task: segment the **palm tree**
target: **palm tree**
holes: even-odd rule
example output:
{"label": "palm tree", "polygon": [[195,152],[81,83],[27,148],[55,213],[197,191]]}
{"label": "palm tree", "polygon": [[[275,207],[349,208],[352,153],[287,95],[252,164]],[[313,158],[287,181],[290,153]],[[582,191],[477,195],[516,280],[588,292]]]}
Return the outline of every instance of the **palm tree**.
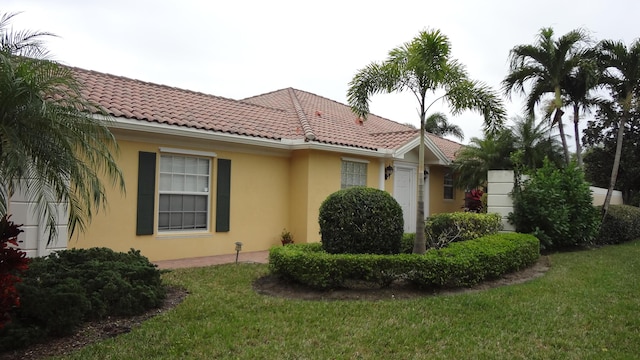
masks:
{"label": "palm tree", "polygon": [[[493,132],[501,126],[506,112],[499,98],[488,86],[469,79],[464,67],[451,57],[449,39],[438,30],[421,31],[413,40],[389,51],[387,60],[381,63],[374,62],[357,72],[349,84],[347,95],[352,111],[364,120],[369,113],[369,98],[376,93],[386,93],[399,92],[407,90],[414,94],[419,103],[420,133],[419,156],[417,178],[418,185],[416,226],[417,230],[424,228],[424,154],[424,141],[427,111],[436,101],[443,100],[449,104],[454,115],[464,110],[476,110],[483,114],[485,119],[485,128]],[[413,252],[423,253],[427,250],[423,231],[417,231]],[[433,102],[427,103],[427,94],[436,96]],[[444,95],[436,95],[436,91],[444,91]]]}
{"label": "palm tree", "polygon": [[516,117],[512,118],[513,124],[509,129],[514,141],[513,145],[514,149],[519,152],[517,161],[528,170],[534,170],[542,167],[544,159],[547,158],[558,166],[562,161],[562,149],[556,137],[551,134],[551,127],[547,125],[543,121],[536,123],[534,116]]}
{"label": "palm tree", "polygon": [[425,121],[425,131],[426,131],[438,136],[443,136],[450,135],[462,140],[464,139],[464,134],[462,129],[458,126],[449,122],[445,114],[441,112],[437,112],[428,116]]}
{"label": "palm tree", "polygon": [[601,69],[603,69],[602,82],[608,89],[612,97],[614,102],[613,106],[617,107],[622,113],[618,120],[618,129],[615,155],[608,189],[603,206],[603,220],[607,214],[613,190],[616,183],[620,163],[625,125],[630,118],[631,111],[638,108],[640,104],[640,40],[636,40],[628,49],[621,41],[616,41],[604,40],[599,44]]}
{"label": "palm tree", "polygon": [[43,45],[43,39],[52,34],[41,32],[21,31],[15,32],[9,26],[11,19],[17,14],[3,14],[0,21],[0,216],[7,214],[9,199],[18,189],[35,202],[39,216],[49,226],[50,242],[56,235],[56,203],[65,203],[69,214],[68,223],[69,235],[77,228],[83,231],[95,212],[106,205],[105,189],[101,179],[102,174],[124,192],[124,181],[113,155],[117,149],[115,139],[106,126],[86,111],[98,108],[82,98],[80,84],[74,79],[72,70],[48,59],[47,52]]}
{"label": "palm tree", "polygon": [[459,150],[453,163],[453,170],[456,175],[456,187],[464,189],[473,189],[486,186],[487,180],[487,174],[489,170],[499,170],[512,169],[513,165],[510,159],[510,155],[514,150],[514,139],[510,131],[501,131],[491,134],[485,134],[485,138],[479,138],[475,137],[471,138],[469,143]]}
{"label": "palm tree", "polygon": [[562,121],[563,95],[562,81],[575,71],[587,49],[583,45],[589,40],[583,30],[573,30],[556,40],[553,37],[554,33],[552,28],[543,28],[538,35],[537,42],[533,45],[520,45],[513,48],[510,52],[510,72],[502,82],[504,92],[508,95],[514,91],[525,94],[525,83],[531,82],[531,88],[527,97],[526,110],[533,116],[535,107],[542,99],[545,94],[550,93],[554,95],[552,106],[554,113],[552,125],[557,125],[559,129],[566,163],[569,163],[570,158]]}
{"label": "palm tree", "polygon": [[562,149],[556,138],[550,134],[550,127],[543,122],[536,123],[534,118],[530,116],[522,117],[512,117],[513,125],[493,134],[485,134],[484,138],[472,138],[469,144],[464,146],[456,155],[456,159],[453,164],[453,168],[457,176],[456,181],[456,186],[465,189],[471,189],[486,186],[488,170],[498,170],[513,169],[517,166],[522,166],[524,171],[533,170],[541,167],[546,157],[556,164],[562,163]]}
{"label": "palm tree", "polygon": [[591,107],[602,102],[600,99],[592,95],[592,91],[600,86],[597,68],[595,61],[595,52],[589,50],[583,60],[574,72],[565,76],[562,86],[566,96],[565,103],[572,108],[573,114],[577,164],[581,168],[583,167],[582,152],[579,129],[580,111],[587,113]]}

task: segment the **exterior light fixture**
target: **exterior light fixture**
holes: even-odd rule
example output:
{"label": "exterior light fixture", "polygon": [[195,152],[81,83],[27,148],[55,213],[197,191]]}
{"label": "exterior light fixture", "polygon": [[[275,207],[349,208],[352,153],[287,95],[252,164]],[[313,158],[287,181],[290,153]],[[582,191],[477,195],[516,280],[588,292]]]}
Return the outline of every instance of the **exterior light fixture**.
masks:
{"label": "exterior light fixture", "polygon": [[424,170],[424,181],[426,181],[428,177],[429,173],[427,170]]}
{"label": "exterior light fixture", "polygon": [[385,180],[386,180],[393,174],[394,170],[393,166],[390,165],[385,168]]}
{"label": "exterior light fixture", "polygon": [[239,253],[242,249],[242,242],[235,242],[236,258],[236,262],[235,260],[236,265],[238,263],[238,259]]}

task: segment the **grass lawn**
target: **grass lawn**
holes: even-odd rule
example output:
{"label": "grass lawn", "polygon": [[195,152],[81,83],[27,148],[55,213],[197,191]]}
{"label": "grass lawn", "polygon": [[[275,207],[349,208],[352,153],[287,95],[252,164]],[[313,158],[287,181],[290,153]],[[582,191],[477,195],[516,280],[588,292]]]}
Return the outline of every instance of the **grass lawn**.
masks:
{"label": "grass lawn", "polygon": [[65,359],[326,359],[635,359],[640,357],[640,241],[586,251],[551,255],[552,266],[545,276],[524,284],[493,289],[478,293],[373,302],[357,301],[333,302],[294,300],[257,295],[251,288],[252,281],[268,272],[267,265],[239,264],[180,270],[165,274],[166,282],[185,286],[191,293],[184,302],[173,310],[151,319],[130,333],[87,347]]}

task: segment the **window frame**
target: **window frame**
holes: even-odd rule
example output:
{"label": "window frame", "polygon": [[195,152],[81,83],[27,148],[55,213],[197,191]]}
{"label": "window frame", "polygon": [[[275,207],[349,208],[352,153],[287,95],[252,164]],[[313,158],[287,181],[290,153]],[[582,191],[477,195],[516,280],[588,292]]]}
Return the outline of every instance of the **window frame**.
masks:
{"label": "window frame", "polygon": [[[340,189],[346,189],[352,187],[363,186],[367,186],[368,176],[368,165],[369,161],[358,159],[343,157],[341,160],[341,172]],[[358,176],[360,179],[364,178],[364,184],[350,184],[347,182],[349,173],[345,173],[346,169],[344,168],[350,163],[354,165],[363,166],[364,171],[363,174],[352,172],[351,176],[352,175]]]}
{"label": "window frame", "polygon": [[[455,198],[455,191],[453,183],[453,174],[451,170],[448,170],[444,173],[443,178],[443,199],[446,200],[454,200]],[[450,193],[450,197],[448,197],[448,193]]]}
{"label": "window frame", "polygon": [[[158,178],[157,193],[157,201],[158,205],[156,210],[157,222],[156,229],[160,235],[195,233],[210,232],[212,225],[212,208],[211,204],[212,200],[213,170],[213,160],[217,155],[211,152],[183,150],[184,149],[160,148],[157,173]],[[205,197],[205,216],[206,226],[202,228],[195,227],[197,223],[196,218],[197,213],[194,208],[194,228],[172,228],[170,221],[167,229],[161,226],[161,199],[163,195],[194,195],[194,201],[200,196]],[[162,175],[167,174],[171,175],[196,176],[196,184],[197,182],[197,177],[204,176],[196,171],[196,173],[187,173],[185,165],[185,172],[181,173],[173,171],[163,171],[163,159],[168,157],[177,158],[182,158],[186,163],[186,159],[206,160],[208,169],[206,176],[206,192],[182,190],[163,190]],[[184,227],[184,216],[180,225]],[[185,213],[184,206],[180,212]],[[196,168],[200,165],[196,162]]]}

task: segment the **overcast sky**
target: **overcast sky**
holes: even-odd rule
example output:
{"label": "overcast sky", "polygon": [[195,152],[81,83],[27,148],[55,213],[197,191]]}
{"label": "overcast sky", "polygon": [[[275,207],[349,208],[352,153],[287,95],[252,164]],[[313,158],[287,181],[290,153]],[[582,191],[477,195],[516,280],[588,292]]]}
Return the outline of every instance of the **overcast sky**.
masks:
{"label": "overcast sky", "polygon": [[[540,27],[552,27],[558,36],[579,27],[589,30],[594,40],[611,39],[630,43],[640,35],[637,18],[640,13],[640,2],[631,0],[535,1],[408,1],[404,0],[376,1],[325,0],[321,1],[247,0],[213,1],[182,0],[178,1],[116,0],[3,0],[2,12],[24,12],[13,20],[14,29],[43,30],[60,36],[48,40],[47,45],[56,60],[69,65],[235,99],[239,99],[288,87],[292,87],[345,103],[348,84],[357,70],[374,61],[384,61],[389,50],[411,40],[423,29],[439,29],[451,39],[453,56],[465,65],[471,77],[484,82],[497,89],[507,72],[509,50],[516,45],[533,43]],[[408,94],[374,95],[371,104],[372,113],[403,123],[419,124],[415,98]],[[464,113],[449,120],[463,128],[466,142],[473,136],[481,136],[482,117],[474,113]],[[504,100],[510,117],[521,113],[522,100],[519,96]],[[434,106],[433,111],[447,109]]]}

